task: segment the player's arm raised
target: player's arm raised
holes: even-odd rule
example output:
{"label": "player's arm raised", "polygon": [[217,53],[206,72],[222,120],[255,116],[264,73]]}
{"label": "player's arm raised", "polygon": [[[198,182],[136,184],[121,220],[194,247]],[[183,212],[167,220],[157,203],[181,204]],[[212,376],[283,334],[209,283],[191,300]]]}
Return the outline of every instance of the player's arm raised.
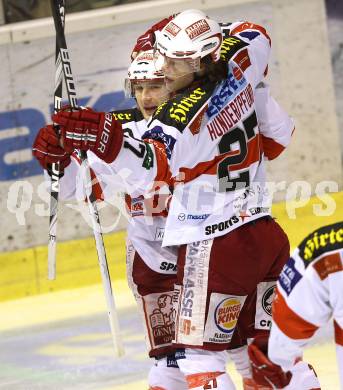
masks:
{"label": "player's arm raised", "polygon": [[[165,148],[163,143],[151,140],[145,141],[135,138],[128,128],[123,130],[120,122],[116,120],[111,113],[98,112],[89,109],[71,112],[63,110],[53,116],[53,121],[61,126],[61,143],[66,153],[70,153],[75,149],[93,152],[97,157],[116,169],[114,170],[119,172],[123,169],[129,170],[129,174],[126,178],[127,185],[131,187],[132,191],[138,191],[142,192],[146,191],[150,184],[157,180],[161,181],[166,180],[170,177]],[[142,166],[144,169],[144,174],[142,174]]]}
{"label": "player's arm raised", "polygon": [[292,133],[294,132],[294,125],[293,121],[289,116],[270,94],[269,86],[263,82],[268,70],[268,63],[270,55],[271,45],[271,40],[265,28],[259,25],[248,22],[235,22],[222,27],[223,35],[223,41],[221,49],[221,58],[226,61],[233,61],[242,71],[254,89],[256,110],[265,157],[270,160],[278,157],[290,142]]}
{"label": "player's arm raised", "polygon": [[76,189],[75,180],[76,172],[78,171],[77,164],[72,158],[72,154],[65,151],[60,144],[60,141],[52,125],[47,125],[39,130],[34,142],[32,152],[39,163],[44,170],[44,175],[47,183],[51,183],[51,169],[53,163],[60,163],[60,190],[59,192],[60,198],[64,200],[74,198]]}
{"label": "player's arm raised", "polygon": [[140,52],[150,50],[154,48],[155,40],[155,31],[159,31],[163,29],[169,22],[169,21],[173,19],[175,15],[170,15],[172,16],[167,17],[156,23],[152,26],[143,34],[138,37],[135,45],[132,51],[131,56],[131,60],[134,60]]}
{"label": "player's arm raised", "polygon": [[264,155],[268,160],[272,160],[279,156],[289,144],[293,133],[295,129],[294,121],[280,105],[271,95],[269,86],[264,82],[259,83],[254,92],[256,113],[263,147]]}
{"label": "player's arm raised", "polygon": [[223,42],[221,48],[221,59],[228,62],[230,61],[234,61],[242,71],[254,89],[264,78],[267,74],[268,70],[268,63],[270,58],[271,44],[271,40],[265,28],[259,25],[245,21],[246,22],[235,22],[229,25],[229,28],[222,29],[223,31]]}

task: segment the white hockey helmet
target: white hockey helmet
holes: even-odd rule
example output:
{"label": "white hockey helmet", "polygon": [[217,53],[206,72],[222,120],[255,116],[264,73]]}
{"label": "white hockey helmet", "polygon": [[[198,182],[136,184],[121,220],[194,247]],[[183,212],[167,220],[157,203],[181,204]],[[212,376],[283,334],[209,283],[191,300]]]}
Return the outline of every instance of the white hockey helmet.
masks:
{"label": "white hockey helmet", "polygon": [[137,83],[149,81],[164,81],[164,75],[161,69],[162,61],[156,59],[156,53],[152,50],[148,50],[137,55],[137,56],[131,64],[128,69],[128,75],[125,81],[125,91],[127,97],[134,97],[133,85]]}
{"label": "white hockey helmet", "polygon": [[168,58],[177,59],[185,59],[194,60],[200,67],[200,59],[210,54],[212,59],[216,63],[220,58],[220,49],[222,41],[222,33],[219,23],[214,20],[209,18],[206,14],[199,10],[190,9],[182,12],[173,19],[160,31],[155,31],[156,39],[156,47],[157,51]]}

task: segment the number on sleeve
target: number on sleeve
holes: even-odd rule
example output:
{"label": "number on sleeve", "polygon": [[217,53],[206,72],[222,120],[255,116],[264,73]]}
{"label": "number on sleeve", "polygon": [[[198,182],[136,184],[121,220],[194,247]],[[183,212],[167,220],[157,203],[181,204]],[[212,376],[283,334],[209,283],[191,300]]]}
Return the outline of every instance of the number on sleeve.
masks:
{"label": "number on sleeve", "polygon": [[124,142],[123,147],[128,149],[132,151],[138,158],[143,158],[145,154],[146,148],[144,142],[142,142],[142,140],[135,138],[131,129],[125,129],[124,134]]}

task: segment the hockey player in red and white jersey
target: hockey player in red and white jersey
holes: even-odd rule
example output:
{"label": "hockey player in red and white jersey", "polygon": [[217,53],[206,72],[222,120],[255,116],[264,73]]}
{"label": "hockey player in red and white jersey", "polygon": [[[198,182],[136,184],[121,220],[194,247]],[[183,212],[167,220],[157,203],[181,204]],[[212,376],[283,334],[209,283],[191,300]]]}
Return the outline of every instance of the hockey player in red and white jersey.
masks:
{"label": "hockey player in red and white jersey", "polygon": [[[263,28],[249,23],[236,23],[229,26],[223,40],[219,24],[197,11],[184,11],[168,23],[157,37],[157,48],[165,57],[164,71],[167,78],[167,86],[171,92],[178,92],[174,98],[163,104],[157,109],[148,125],[144,143],[132,138],[111,115],[89,111],[60,112],[53,119],[62,126],[62,134],[65,151],[75,148],[92,151],[116,170],[130,166],[133,176],[127,181],[138,191],[145,192],[165,184],[173,190],[163,242],[164,246],[184,244],[179,252],[177,288],[179,292],[177,311],[175,346],[183,349],[177,351],[179,366],[186,376],[189,388],[197,389],[210,388],[211,384],[219,389],[232,389],[233,385],[225,370],[226,351],[238,322],[244,338],[256,335],[256,330],[268,330],[268,313],[262,309],[262,296],[269,300],[276,279],[289,254],[289,245],[286,235],[271,218],[266,194],[262,144],[264,135],[272,151],[280,150],[288,144],[294,124],[281,110],[274,112],[264,107],[266,116],[271,122],[281,114],[283,127],[277,119],[269,129],[258,128],[254,102],[254,91],[261,82],[266,71],[271,41]],[[266,235],[270,241],[268,246],[263,244]]]}
{"label": "hockey player in red and white jersey", "polygon": [[[188,389],[183,373],[179,370],[172,347],[172,342],[175,331],[174,286],[176,279],[177,247],[162,247],[161,244],[164,232],[165,220],[167,212],[161,201],[155,198],[144,198],[143,194],[133,196],[131,191],[131,196],[126,194],[126,202],[130,211],[131,219],[127,229],[127,274],[129,285],[134,294],[142,316],[145,329],[145,336],[150,358],[155,356],[155,363],[149,373],[148,382],[151,390],[179,390]],[[130,127],[135,138],[142,139],[146,130],[146,122],[161,102],[171,97],[165,87],[163,72],[156,71],[153,50],[140,53],[130,65],[126,82],[126,90],[136,99],[137,104],[144,116],[145,127],[136,123]],[[156,94],[156,89],[162,91],[164,96],[150,104],[149,96]],[[144,110],[144,97],[150,106],[150,110]]]}
{"label": "hockey player in red and white jersey", "polygon": [[[149,385],[151,389],[183,390],[187,388],[184,376],[179,370],[171,347],[175,328],[173,302],[173,291],[176,278],[177,247],[161,247],[164,229],[166,210],[158,204],[154,206],[153,199],[146,199],[139,193],[131,191],[131,196],[126,194],[125,199],[130,218],[127,229],[127,241],[126,245],[128,282],[137,302],[145,329],[145,337],[150,357],[156,357],[156,361],[149,374]],[[146,122],[158,106],[171,96],[165,87],[163,74],[155,65],[154,54],[152,50],[139,54],[129,67],[125,86],[129,96],[136,98],[137,108],[113,111],[112,116],[121,123],[124,130],[137,139],[141,140],[146,130]],[[125,191],[125,183],[122,177],[127,174],[127,170],[120,172],[113,171],[90,150],[87,154],[93,180],[93,190],[99,200],[107,201],[119,190]],[[85,199],[80,161],[75,151],[68,159],[69,164],[64,167],[64,174],[60,181],[60,199]],[[41,130],[35,142],[34,153],[39,153],[41,157],[46,149],[46,137],[56,137],[52,126]],[[44,168],[48,168],[47,161],[40,160]],[[65,155],[63,150],[58,151]]]}
{"label": "hockey player in red and white jersey", "polygon": [[277,388],[292,389],[316,389],[320,387],[319,382],[312,369],[308,364],[302,361],[303,348],[307,345],[317,330],[333,318],[338,366],[340,377],[341,389],[343,389],[343,221],[318,228],[306,237],[295,250],[283,269],[278,281],[272,311],[273,324],[268,344],[268,355],[263,349],[263,341],[257,340],[249,347],[256,380],[262,383],[273,383]]}

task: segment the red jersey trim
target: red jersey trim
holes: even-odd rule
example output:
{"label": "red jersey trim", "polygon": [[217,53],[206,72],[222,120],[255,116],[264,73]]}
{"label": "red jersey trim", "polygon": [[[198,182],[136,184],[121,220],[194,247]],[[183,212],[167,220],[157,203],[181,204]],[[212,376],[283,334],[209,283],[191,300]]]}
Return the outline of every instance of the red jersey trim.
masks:
{"label": "red jersey trim", "polygon": [[276,287],[276,292],[272,307],[272,313],[273,319],[281,331],[287,336],[292,339],[298,340],[299,339],[308,339],[314,334],[318,327],[308,322],[302,318],[291,309],[289,307],[286,302],[284,298]]}
{"label": "red jersey trim", "polygon": [[321,280],[323,280],[327,278],[329,274],[337,272],[343,271],[343,267],[341,258],[339,253],[334,253],[329,255],[328,255],[321,258],[313,264],[313,267],[316,271]]}
{"label": "red jersey trim", "polygon": [[[204,174],[211,175],[217,175],[218,164],[226,158],[232,156],[239,154],[239,150],[235,150],[227,153],[222,154],[209,161],[199,163],[192,168],[180,168],[180,177],[176,178],[175,182],[180,181],[178,182],[186,183]],[[242,169],[247,168],[252,164],[260,160],[260,135],[256,135],[254,138],[248,141],[247,146],[248,152],[243,162],[238,164],[234,164],[230,165],[230,171],[237,171]]]}
{"label": "red jersey trim", "polygon": [[237,34],[246,30],[256,30],[260,32],[268,39],[270,45],[271,47],[271,39],[268,34],[265,28],[259,25],[253,23],[247,22],[243,22],[243,23],[239,25],[231,31],[232,36],[233,35]]}
{"label": "red jersey trim", "polygon": [[221,375],[225,373],[223,372],[215,371],[217,372],[209,372],[187,375],[186,378],[188,385],[188,389],[198,388],[201,387],[204,389],[208,389],[217,388],[217,383],[216,378]]}
{"label": "red jersey trim", "polygon": [[334,321],[334,325],[335,339],[336,344],[343,346],[343,330],[336,321]]}
{"label": "red jersey trim", "polygon": [[155,183],[156,182],[170,183],[171,177],[172,176],[169,167],[167,155],[165,147],[162,143],[155,140],[149,139],[147,139],[146,142],[153,145],[156,149],[158,149],[163,152],[161,153],[155,153],[156,159],[156,163],[157,171],[155,179]]}
{"label": "red jersey trim", "polygon": [[271,138],[261,135],[262,139],[264,154],[269,160],[272,160],[276,158],[282,153],[285,148],[285,147],[277,142]]}

